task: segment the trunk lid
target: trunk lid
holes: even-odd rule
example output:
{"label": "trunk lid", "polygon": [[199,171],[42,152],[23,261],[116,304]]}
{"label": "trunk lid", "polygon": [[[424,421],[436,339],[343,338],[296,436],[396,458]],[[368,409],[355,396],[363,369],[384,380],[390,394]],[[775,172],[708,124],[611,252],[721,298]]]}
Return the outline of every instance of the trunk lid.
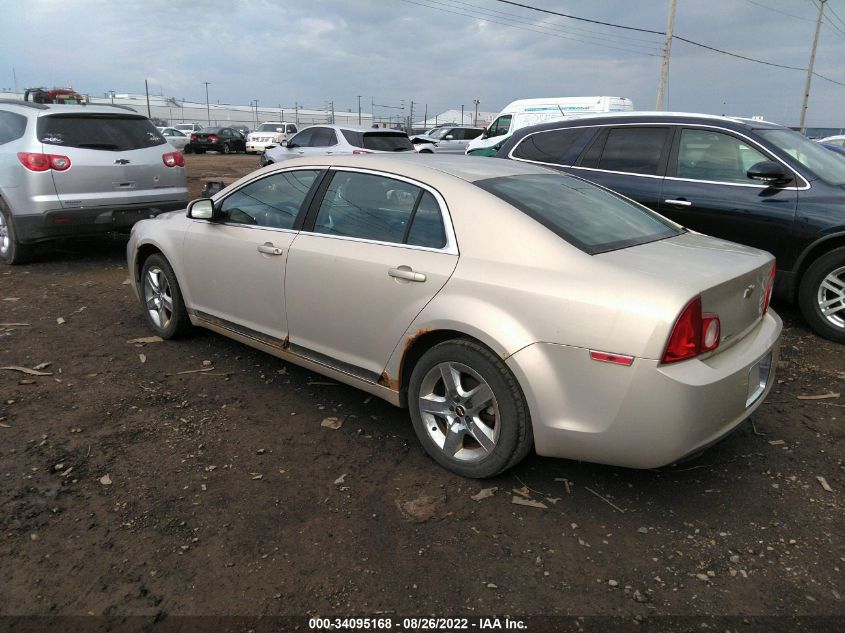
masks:
{"label": "trunk lid", "polygon": [[[721,326],[721,343],[716,353],[741,339],[761,321],[766,289],[774,260],[772,255],[764,251],[695,233],[689,232],[671,238],[597,255],[600,259],[617,262],[627,270],[665,281],[690,300],[696,296],[701,295],[703,312],[718,314]],[[678,314],[685,306],[678,305]]]}

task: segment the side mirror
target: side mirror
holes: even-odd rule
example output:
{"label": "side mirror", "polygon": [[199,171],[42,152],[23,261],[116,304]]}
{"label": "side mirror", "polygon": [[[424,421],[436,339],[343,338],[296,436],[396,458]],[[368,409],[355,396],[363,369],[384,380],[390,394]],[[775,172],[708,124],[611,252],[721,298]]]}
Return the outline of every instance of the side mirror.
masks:
{"label": "side mirror", "polygon": [[768,183],[786,182],[791,180],[791,176],[789,175],[781,164],[773,161],[761,161],[751,166],[747,171],[747,177],[750,179]]}
{"label": "side mirror", "polygon": [[289,149],[293,149],[299,146],[298,145],[290,140],[289,140],[285,141],[282,145],[285,147]]}
{"label": "side mirror", "polygon": [[489,138],[489,131],[486,127],[481,134],[480,137],[481,139],[485,139]]}
{"label": "side mirror", "polygon": [[187,208],[187,216],[193,219],[214,220],[214,210],[213,201],[208,198],[200,198],[190,202]]}

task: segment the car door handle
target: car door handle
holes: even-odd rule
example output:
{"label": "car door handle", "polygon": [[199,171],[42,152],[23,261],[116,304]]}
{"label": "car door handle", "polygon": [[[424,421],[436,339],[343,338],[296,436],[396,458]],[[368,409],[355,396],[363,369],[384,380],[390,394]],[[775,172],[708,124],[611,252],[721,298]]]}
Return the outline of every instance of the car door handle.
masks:
{"label": "car door handle", "polygon": [[283,254],[283,250],[281,248],[275,247],[272,243],[268,242],[258,246],[257,249],[260,252],[266,254],[278,256]]}
{"label": "car door handle", "polygon": [[425,282],[427,278],[425,274],[416,272],[406,266],[394,268],[389,269],[388,274],[390,276],[399,279],[416,282]]}
{"label": "car door handle", "polygon": [[692,202],[682,199],[665,199],[664,203],[672,206],[681,207],[687,207],[692,206]]}

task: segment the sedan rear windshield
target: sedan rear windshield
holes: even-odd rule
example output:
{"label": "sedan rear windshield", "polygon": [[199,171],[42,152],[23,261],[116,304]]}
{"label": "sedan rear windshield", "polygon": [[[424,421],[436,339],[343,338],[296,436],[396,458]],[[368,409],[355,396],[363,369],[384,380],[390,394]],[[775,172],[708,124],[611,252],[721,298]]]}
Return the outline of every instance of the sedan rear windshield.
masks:
{"label": "sedan rear windshield", "polygon": [[364,132],[349,130],[342,130],[343,135],[350,144],[354,146],[369,150],[378,151],[405,151],[414,149],[413,145],[406,134],[388,131],[370,132]]}
{"label": "sedan rear windshield", "polygon": [[112,151],[126,151],[162,145],[168,143],[148,118],[140,116],[86,113],[87,114],[64,114],[39,117],[37,127],[38,140],[45,144],[76,148]]}
{"label": "sedan rear windshield", "polygon": [[477,181],[474,184],[514,206],[573,245],[590,254],[596,254],[669,238],[680,234],[683,230],[661,216],[616,194],[576,178],[552,174],[534,174],[495,178]]}

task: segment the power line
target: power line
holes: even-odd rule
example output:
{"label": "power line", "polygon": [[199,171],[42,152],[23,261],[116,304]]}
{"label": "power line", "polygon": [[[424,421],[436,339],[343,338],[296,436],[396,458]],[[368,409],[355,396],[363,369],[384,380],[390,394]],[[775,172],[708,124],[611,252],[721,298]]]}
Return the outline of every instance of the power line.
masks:
{"label": "power line", "polygon": [[508,0],[496,0],[499,2],[536,11],[567,18],[626,30],[636,31],[660,35],[665,35],[665,32],[622,25],[585,18],[562,13],[536,7]]}
{"label": "power line", "polygon": [[581,31],[587,33],[583,35],[576,32],[574,35],[587,38],[618,43],[645,48],[651,51],[658,52],[660,48],[653,42],[646,42],[646,40],[626,38],[622,43],[618,37],[604,37],[597,32],[584,29],[573,29],[557,26],[552,26],[544,24],[539,24],[535,21],[514,14],[491,10],[460,0],[451,0],[451,2],[471,8],[457,7],[452,4],[438,0],[425,0],[454,9],[469,11],[480,14],[485,20],[489,20],[492,13],[495,18],[507,20],[508,22],[515,21],[540,29],[546,29],[556,32],[561,32],[573,35],[572,31]]}
{"label": "power line", "polygon": [[[497,0],[498,2],[521,7],[526,9],[576,20],[588,22],[616,28],[650,33],[658,35],[665,35],[665,32],[622,25],[570,15],[508,0]],[[673,39],[677,39],[691,45],[736,58],[773,67],[807,72],[808,68],[792,66],[770,62],[720,49],[673,34]],[[841,85],[845,84],[814,72],[814,76],[829,82]]]}
{"label": "power line", "polygon": [[774,12],[794,18],[800,20],[810,22],[815,22],[815,19],[807,18],[800,16],[795,15],[763,4],[754,0],[747,0],[749,3],[768,10]]}
{"label": "power line", "polygon": [[414,0],[401,0],[404,2],[418,6],[475,19],[483,19],[486,21],[496,23],[510,28],[514,28],[528,31],[562,39],[570,40],[625,52],[654,57],[659,57],[659,55],[653,53],[649,53],[634,49],[617,47],[583,40],[576,37],[562,35],[525,26],[494,20],[490,18],[479,18],[478,16],[451,10],[440,7],[423,4]]}
{"label": "power line", "polygon": [[828,6],[828,8],[832,15],[844,26],[845,26],[845,21],[843,21],[841,17],[836,13],[832,6]]}

